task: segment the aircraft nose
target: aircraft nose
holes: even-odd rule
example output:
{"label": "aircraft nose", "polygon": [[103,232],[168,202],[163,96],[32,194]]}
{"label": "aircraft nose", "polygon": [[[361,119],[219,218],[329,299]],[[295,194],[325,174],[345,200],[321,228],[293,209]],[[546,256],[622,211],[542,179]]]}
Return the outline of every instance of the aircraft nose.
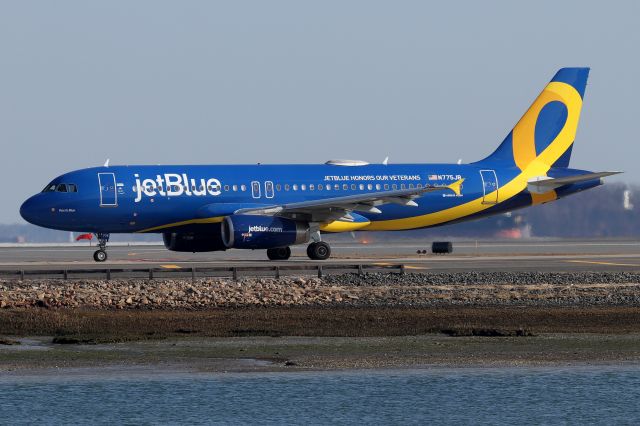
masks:
{"label": "aircraft nose", "polygon": [[41,220],[39,222],[38,217],[42,215],[40,215],[38,210],[42,210],[38,204],[36,195],[31,197],[24,202],[20,208],[20,214],[23,219],[28,222],[37,225]]}

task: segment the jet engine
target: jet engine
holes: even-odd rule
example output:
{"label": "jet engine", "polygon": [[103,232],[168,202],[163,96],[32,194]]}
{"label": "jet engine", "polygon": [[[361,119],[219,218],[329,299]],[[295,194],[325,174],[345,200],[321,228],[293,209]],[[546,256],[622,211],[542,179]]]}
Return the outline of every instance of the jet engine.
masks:
{"label": "jet engine", "polygon": [[222,241],[227,248],[248,249],[268,249],[306,243],[310,238],[309,224],[279,217],[254,215],[233,215],[225,217],[222,223]]}

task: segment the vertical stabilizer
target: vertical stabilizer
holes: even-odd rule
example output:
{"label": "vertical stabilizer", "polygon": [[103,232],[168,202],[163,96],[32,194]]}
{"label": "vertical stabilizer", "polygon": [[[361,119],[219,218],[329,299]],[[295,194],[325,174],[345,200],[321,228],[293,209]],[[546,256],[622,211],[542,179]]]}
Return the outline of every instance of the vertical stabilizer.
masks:
{"label": "vertical stabilizer", "polygon": [[541,162],[548,167],[568,167],[572,149],[579,121],[587,80],[589,73],[589,68],[564,68],[559,70],[508,135],[495,152],[480,162],[485,163],[515,166],[522,170],[526,168],[533,162]]}

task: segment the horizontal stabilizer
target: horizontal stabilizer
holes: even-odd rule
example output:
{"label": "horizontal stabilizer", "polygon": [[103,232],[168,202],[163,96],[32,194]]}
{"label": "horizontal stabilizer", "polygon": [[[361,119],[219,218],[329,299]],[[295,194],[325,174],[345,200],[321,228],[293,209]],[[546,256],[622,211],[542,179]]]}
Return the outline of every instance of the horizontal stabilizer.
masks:
{"label": "horizontal stabilizer", "polygon": [[568,184],[578,183],[601,178],[621,173],[623,173],[618,171],[611,171],[607,172],[603,172],[589,173],[577,175],[558,178],[553,178],[545,176],[539,176],[529,180],[527,188],[531,193],[542,194]]}

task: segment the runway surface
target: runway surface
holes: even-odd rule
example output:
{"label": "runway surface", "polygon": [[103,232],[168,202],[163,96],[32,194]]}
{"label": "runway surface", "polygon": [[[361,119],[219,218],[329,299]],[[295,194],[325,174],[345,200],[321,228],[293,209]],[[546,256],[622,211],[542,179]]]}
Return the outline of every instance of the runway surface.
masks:
{"label": "runway surface", "polygon": [[198,253],[182,253],[172,252],[159,245],[112,245],[108,247],[109,259],[106,263],[96,263],[91,259],[95,247],[73,245],[0,247],[0,270],[33,269],[115,268],[156,267],[160,268],[232,266],[240,267],[297,264],[311,265],[344,263],[353,264],[405,264],[408,272],[517,271],[620,271],[635,272],[640,271],[640,241],[529,240],[525,241],[488,241],[454,242],[454,253],[449,255],[416,254],[417,250],[429,249],[429,242],[395,242],[368,244],[361,244],[354,242],[332,244],[333,253],[331,259],[323,262],[311,261],[306,257],[305,246],[293,247],[293,254],[290,260],[282,262],[268,262],[264,251],[231,250],[224,252]]}

